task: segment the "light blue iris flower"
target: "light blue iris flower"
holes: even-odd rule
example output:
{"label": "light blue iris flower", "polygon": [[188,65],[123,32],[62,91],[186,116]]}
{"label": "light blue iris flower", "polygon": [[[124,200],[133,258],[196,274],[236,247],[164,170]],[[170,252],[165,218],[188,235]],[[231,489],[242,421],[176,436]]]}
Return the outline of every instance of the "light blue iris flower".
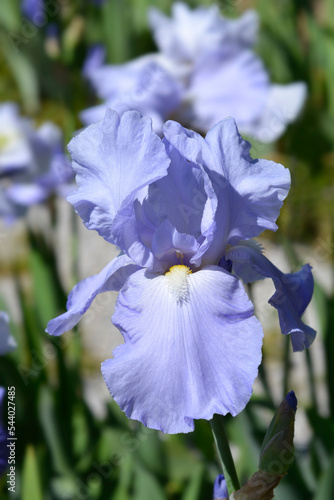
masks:
{"label": "light blue iris flower", "polygon": [[91,64],[91,53],[84,68],[84,74],[103,103],[83,111],[80,116],[85,126],[103,118],[106,108],[110,107],[118,112],[134,109],[152,118],[155,131],[160,133],[163,122],[171,116],[181,123],[205,134],[217,123],[228,116],[235,118],[240,131],[263,142],[272,142],[282,135],[288,125],[298,117],[306,98],[306,85],[302,82],[285,85],[271,84],[267,70],[253,49],[257,36],[259,21],[255,11],[248,11],[236,20],[224,18],[216,6],[191,9],[185,3],[177,2],[172,6],[172,14],[170,18],[153,7],[149,12],[149,21],[159,52],[150,54],[121,65],[105,65],[95,52],[94,62],[95,66]]}
{"label": "light blue iris flower", "polygon": [[68,157],[64,154],[62,133],[58,127],[50,122],[46,122],[36,129],[30,119],[20,116],[18,106],[10,102],[0,104],[0,215],[10,222],[17,217],[24,215],[29,206],[45,201],[53,192],[66,196],[70,191],[69,183],[73,178],[73,174]]}
{"label": "light blue iris flower", "polygon": [[[97,294],[112,290],[120,291],[112,320],[122,333],[125,343],[114,350],[114,359],[109,359],[102,364],[102,373],[111,394],[128,417],[139,420],[145,425],[169,433],[188,432],[194,429],[194,419],[211,419],[214,413],[237,415],[248,402],[261,359],[262,328],[254,313],[254,309],[238,277],[230,272],[235,262],[241,275],[247,279],[246,270],[272,277],[278,290],[284,290],[284,300],[271,299],[284,324],[283,334],[295,334],[294,347],[301,348],[310,344],[310,329],[301,323],[300,316],[312,295],[313,283],[309,267],[289,281],[273,265],[269,268],[261,252],[243,244],[266,229],[277,230],[276,220],[290,186],[290,173],[283,166],[267,160],[254,160],[249,156],[250,145],[240,137],[234,119],[226,119],[215,126],[205,138],[173,121],[165,123],[163,140],[152,131],[151,120],[135,111],[128,111],[121,115],[109,109],[103,121],[89,127],[74,138],[69,145],[79,189],[68,198],[88,229],[95,229],[105,240],[120,247],[121,253],[98,274],[87,278],[75,286],[68,298],[67,312],[49,322],[47,330],[51,335],[59,335],[73,327],[89,307]],[[299,299],[297,281],[302,294]]]}
{"label": "light blue iris flower", "polygon": [[90,50],[84,67],[83,74],[90,82],[97,94],[104,102],[81,112],[80,117],[83,123],[87,125],[100,121],[104,116],[106,109],[110,108],[120,113],[133,109],[152,118],[154,130],[160,133],[164,121],[174,112],[180,108],[183,95],[183,84],[164,68],[158,56],[152,54],[138,58],[128,63],[119,65],[103,65],[103,48],[96,46]]}

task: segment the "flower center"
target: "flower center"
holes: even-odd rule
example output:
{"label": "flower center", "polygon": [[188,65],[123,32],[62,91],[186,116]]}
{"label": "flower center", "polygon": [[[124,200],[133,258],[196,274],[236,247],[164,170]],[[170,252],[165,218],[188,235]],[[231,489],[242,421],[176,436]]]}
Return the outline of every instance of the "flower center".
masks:
{"label": "flower center", "polygon": [[0,135],[0,150],[6,149],[5,148],[8,144],[10,142],[10,138],[8,136],[4,135]]}
{"label": "flower center", "polygon": [[0,133],[0,151],[3,151],[9,147],[13,145],[14,141],[16,141],[20,138],[20,134],[14,131],[11,130],[4,133]]}
{"label": "flower center", "polygon": [[184,265],[173,265],[165,274],[167,281],[167,285],[169,290],[176,300],[176,301],[181,303],[185,302],[188,298],[189,292],[188,275],[192,273],[191,269]]}

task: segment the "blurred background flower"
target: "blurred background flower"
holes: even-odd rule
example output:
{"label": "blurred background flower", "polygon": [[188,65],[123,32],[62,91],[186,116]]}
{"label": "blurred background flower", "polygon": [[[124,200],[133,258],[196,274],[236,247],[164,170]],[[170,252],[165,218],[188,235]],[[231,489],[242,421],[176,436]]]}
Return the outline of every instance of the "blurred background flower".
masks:
{"label": "blurred background flower", "polygon": [[2,167],[0,178],[0,190],[1,194],[0,211],[0,216],[4,217],[7,222],[11,222],[17,217],[23,215],[29,206],[37,204],[46,200],[53,194],[57,193],[66,195],[70,188],[68,184],[73,178],[73,174],[69,160],[64,152],[62,133],[59,128],[50,122],[45,123],[36,130],[30,120],[19,117],[17,105],[11,103],[0,104],[0,122],[1,136],[0,163]]}
{"label": "blurred background flower", "polygon": [[172,18],[153,8],[149,12],[150,24],[159,52],[120,66],[104,65],[93,66],[89,61],[85,63],[84,73],[101,99],[107,99],[103,104],[81,113],[81,118],[86,125],[101,119],[107,106],[119,112],[132,108],[152,117],[155,130],[160,133],[163,121],[174,116],[180,122],[204,133],[227,116],[235,117],[240,131],[265,142],[272,142],[284,133],[286,126],[297,118],[306,99],[306,85],[302,82],[286,85],[271,84],[269,76],[262,62],[253,49],[257,39],[259,21],[256,11],[248,11],[235,21],[222,16],[217,6],[190,9],[186,4],[176,2],[172,8]]}

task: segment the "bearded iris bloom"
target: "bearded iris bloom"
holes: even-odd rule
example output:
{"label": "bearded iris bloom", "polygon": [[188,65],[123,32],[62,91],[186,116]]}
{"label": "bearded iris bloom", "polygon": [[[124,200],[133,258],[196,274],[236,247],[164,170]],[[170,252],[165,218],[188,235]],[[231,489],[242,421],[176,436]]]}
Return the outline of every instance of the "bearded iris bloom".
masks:
{"label": "bearded iris bloom", "polygon": [[[73,327],[89,307],[97,294],[112,290],[120,291],[112,320],[122,333],[125,342],[114,350],[114,358],[101,363],[103,376],[112,396],[128,417],[141,421],[144,425],[168,433],[188,432],[194,429],[194,419],[211,419],[214,413],[236,415],[245,407],[252,393],[252,386],[261,360],[262,328],[254,313],[254,309],[238,277],[230,272],[233,268],[233,248],[237,248],[266,229],[277,230],[276,220],[290,185],[290,173],[283,166],[267,160],[254,160],[249,156],[250,145],[240,137],[234,119],[226,119],[215,126],[204,138],[172,121],[165,123],[163,140],[152,131],[151,120],[135,111],[127,111],[121,116],[109,109],[103,121],[89,127],[73,139],[69,145],[78,186],[77,190],[68,198],[88,229],[96,230],[105,240],[119,247],[122,252],[98,274],[85,279],[75,286],[68,298],[67,312],[49,322],[47,330],[51,335],[59,335]],[[296,332],[294,319],[303,336],[304,327],[299,316],[301,312],[290,295],[286,301],[275,304],[280,311],[293,311],[286,333]],[[252,265],[236,256],[237,266],[252,269]],[[263,271],[261,252],[256,251],[258,268]],[[271,269],[273,279],[282,280],[282,274]],[[313,285],[311,277],[306,282],[311,295]]]}
{"label": "bearded iris bloom", "polygon": [[272,142],[284,133],[286,127],[298,117],[306,98],[306,86],[303,82],[281,85],[271,83],[268,73],[262,61],[254,51],[259,23],[256,11],[248,11],[236,20],[224,18],[216,6],[191,9],[185,3],[177,2],[172,7],[172,16],[168,17],[155,8],[149,9],[149,21],[159,52],[150,54],[121,65],[100,65],[85,74],[103,103],[83,111],[80,116],[85,126],[102,119],[107,106],[119,112],[134,109],[152,118],[155,131],[160,133],[163,122],[170,117],[204,134],[225,117],[234,117],[240,131],[263,142]]}
{"label": "bearded iris bloom", "polygon": [[164,121],[181,106],[183,94],[183,84],[172,76],[160,63],[159,57],[152,55],[144,56],[125,64],[117,65],[104,65],[101,61],[102,47],[93,47],[89,54],[85,64],[83,74],[90,82],[97,94],[104,102],[80,112],[81,121],[86,125],[100,121],[104,116],[106,109],[110,108],[120,113],[133,109],[152,118],[154,130],[160,133]]}
{"label": "bearded iris bloom", "polygon": [[29,206],[45,201],[52,194],[56,192],[61,195],[67,195],[69,191],[69,182],[74,178],[68,157],[64,155],[62,134],[59,128],[51,122],[46,122],[36,129],[30,120],[19,115],[18,105],[9,102],[0,105],[0,216],[5,217],[8,222],[25,213]]}
{"label": "bearded iris bloom", "polygon": [[157,9],[152,8],[149,13],[150,22],[156,43],[162,55],[168,61],[171,72],[176,75],[183,74],[183,78],[187,80],[186,90],[184,94],[185,106],[178,118],[188,123],[192,127],[205,133],[224,117],[229,116],[234,117],[241,132],[264,142],[272,142],[282,135],[287,125],[298,117],[306,98],[306,85],[302,82],[285,85],[272,84],[261,60],[255,53],[253,48],[257,40],[259,21],[256,11],[248,10],[239,18],[235,20],[224,18],[215,5],[207,8],[201,7],[193,10],[181,2],[176,2],[172,7],[172,17],[167,17]]}

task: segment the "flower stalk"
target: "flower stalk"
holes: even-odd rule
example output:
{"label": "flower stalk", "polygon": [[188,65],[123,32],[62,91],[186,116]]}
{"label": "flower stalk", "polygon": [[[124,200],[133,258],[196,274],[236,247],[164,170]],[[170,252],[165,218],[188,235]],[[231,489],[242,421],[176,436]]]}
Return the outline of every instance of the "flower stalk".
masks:
{"label": "flower stalk", "polygon": [[235,466],[229,444],[224,421],[224,416],[216,414],[215,413],[210,422],[212,431],[220,460],[223,472],[226,482],[229,494],[236,490],[240,489],[240,485]]}

